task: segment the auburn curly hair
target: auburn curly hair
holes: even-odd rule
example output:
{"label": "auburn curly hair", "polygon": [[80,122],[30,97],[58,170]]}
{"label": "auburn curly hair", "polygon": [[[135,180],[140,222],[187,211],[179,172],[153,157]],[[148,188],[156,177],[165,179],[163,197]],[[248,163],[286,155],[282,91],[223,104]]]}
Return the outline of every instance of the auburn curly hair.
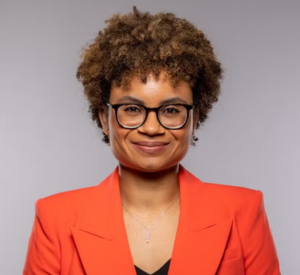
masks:
{"label": "auburn curly hair", "polygon": [[[220,80],[222,76],[221,64],[217,61],[210,42],[203,33],[185,19],[179,18],[172,13],[160,13],[152,15],[148,12],[140,12],[134,5],[133,12],[126,14],[119,14],[113,15],[104,22],[108,25],[100,32],[91,45],[86,48],[82,55],[82,61],[77,70],[77,77],[84,87],[84,92],[90,104],[89,110],[93,120],[97,122],[98,127],[102,129],[98,113],[105,108],[108,101],[112,85],[122,86],[126,89],[133,76],[138,76],[143,82],[147,82],[147,75],[152,72],[157,79],[161,71],[166,72],[174,87],[181,81],[188,82],[193,92],[193,102],[199,114],[199,118],[196,129],[206,120],[213,103],[217,102],[220,90]],[[103,141],[109,144],[109,139],[103,131]]]}

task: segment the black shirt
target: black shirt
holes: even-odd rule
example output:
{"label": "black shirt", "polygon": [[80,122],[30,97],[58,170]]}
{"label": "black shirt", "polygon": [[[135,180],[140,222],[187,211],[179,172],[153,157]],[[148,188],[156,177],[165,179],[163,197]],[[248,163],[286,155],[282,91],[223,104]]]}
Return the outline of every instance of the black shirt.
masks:
{"label": "black shirt", "polygon": [[[166,262],[160,269],[153,273],[151,275],[167,275],[168,273],[170,262],[170,260]],[[135,267],[137,275],[150,275],[150,274],[147,273],[136,266]]]}

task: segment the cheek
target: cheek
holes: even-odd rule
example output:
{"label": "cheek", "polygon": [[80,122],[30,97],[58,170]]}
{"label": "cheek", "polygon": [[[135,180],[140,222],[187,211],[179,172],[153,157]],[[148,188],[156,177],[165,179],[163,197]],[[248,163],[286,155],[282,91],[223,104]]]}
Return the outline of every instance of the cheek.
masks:
{"label": "cheek", "polygon": [[191,142],[193,131],[193,119],[189,118],[189,119],[184,128],[183,129],[175,130],[171,131],[171,132],[176,139],[177,140],[178,140],[181,147],[189,147],[189,146]]}
{"label": "cheek", "polygon": [[177,130],[179,132],[174,132],[173,135],[174,136],[176,140],[178,145],[177,148],[179,148],[181,150],[188,150],[189,147],[191,142],[192,136],[192,130],[187,129],[185,130],[181,130],[183,131]]}
{"label": "cheek", "polygon": [[117,156],[125,152],[123,151],[126,150],[125,141],[126,137],[130,132],[130,130],[120,127],[118,123],[114,117],[111,117],[109,121],[109,127],[110,131],[109,132],[110,146],[112,151],[115,156]]}
{"label": "cheek", "polygon": [[179,162],[185,157],[188,152],[191,142],[191,131],[187,129],[183,129],[179,130],[175,130],[171,132],[174,138],[174,145],[171,151],[169,151],[168,157],[169,161],[173,160],[171,161]]}

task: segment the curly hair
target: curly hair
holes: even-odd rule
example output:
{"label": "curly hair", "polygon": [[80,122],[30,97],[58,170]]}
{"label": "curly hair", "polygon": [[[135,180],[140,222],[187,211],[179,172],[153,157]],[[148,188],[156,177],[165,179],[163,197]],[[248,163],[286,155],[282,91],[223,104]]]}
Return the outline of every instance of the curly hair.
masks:
{"label": "curly hair", "polygon": [[[206,37],[203,32],[184,19],[176,17],[173,13],[160,13],[152,15],[148,12],[140,12],[134,5],[133,12],[126,14],[115,14],[105,21],[106,27],[100,32],[91,45],[86,48],[81,56],[82,61],[77,70],[77,77],[84,87],[84,92],[90,104],[89,109],[92,119],[97,122],[98,127],[102,129],[98,113],[105,108],[108,101],[112,85],[121,86],[126,90],[133,76],[139,77],[143,82],[147,82],[147,75],[152,72],[157,79],[161,71],[166,72],[174,88],[181,81],[188,81],[193,93],[193,102],[199,114],[196,129],[206,120],[213,103],[217,102],[220,90],[220,81],[222,77],[222,71],[221,64],[217,61],[210,42]],[[103,131],[103,141],[109,144],[109,139]]]}

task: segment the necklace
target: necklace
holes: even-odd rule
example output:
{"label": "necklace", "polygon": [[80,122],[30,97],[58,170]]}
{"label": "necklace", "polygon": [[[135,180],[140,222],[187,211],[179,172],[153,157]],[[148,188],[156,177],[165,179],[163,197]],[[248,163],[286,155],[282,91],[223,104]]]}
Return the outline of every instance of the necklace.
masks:
{"label": "necklace", "polygon": [[122,205],[123,207],[126,211],[132,218],[146,229],[146,242],[148,245],[149,241],[149,234],[151,227],[159,221],[166,213],[175,203],[179,198],[179,197],[174,201],[173,201],[171,205],[163,212],[160,215],[157,219],[148,226],[145,225],[131,214],[124,205],[122,202]]}

